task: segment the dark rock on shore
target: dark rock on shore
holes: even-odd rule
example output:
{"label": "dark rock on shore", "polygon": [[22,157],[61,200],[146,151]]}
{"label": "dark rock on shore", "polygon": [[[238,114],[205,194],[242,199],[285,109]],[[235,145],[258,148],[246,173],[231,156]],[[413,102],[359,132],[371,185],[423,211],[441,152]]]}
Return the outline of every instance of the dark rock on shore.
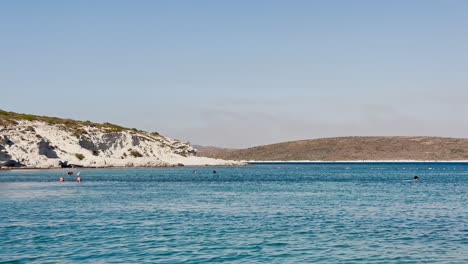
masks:
{"label": "dark rock on shore", "polygon": [[9,168],[13,167],[15,168],[24,167],[25,165],[18,161],[14,160],[9,160],[4,162],[2,162],[4,163],[0,162],[0,167],[11,167]]}

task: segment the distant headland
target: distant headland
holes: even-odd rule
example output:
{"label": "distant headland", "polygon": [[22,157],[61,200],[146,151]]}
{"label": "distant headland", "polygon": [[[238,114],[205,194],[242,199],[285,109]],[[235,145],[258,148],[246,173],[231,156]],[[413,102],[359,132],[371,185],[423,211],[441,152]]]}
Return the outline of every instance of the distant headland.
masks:
{"label": "distant headland", "polygon": [[198,155],[207,157],[234,160],[255,161],[359,161],[385,161],[389,162],[420,161],[468,161],[468,139],[439,137],[404,137],[400,136],[390,137],[341,137],[306,140],[294,141],[261,146],[244,149],[228,149],[197,146],[198,151]]}

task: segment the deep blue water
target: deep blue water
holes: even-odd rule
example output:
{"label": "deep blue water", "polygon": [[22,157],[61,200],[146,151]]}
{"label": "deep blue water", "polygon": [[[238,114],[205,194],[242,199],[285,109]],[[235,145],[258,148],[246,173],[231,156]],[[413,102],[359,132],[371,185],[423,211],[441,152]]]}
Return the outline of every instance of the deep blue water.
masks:
{"label": "deep blue water", "polygon": [[[316,263],[468,263],[468,164],[317,164],[313,165],[295,164],[290,165],[277,164],[243,167],[220,167],[149,169],[121,169],[81,170],[82,184],[74,182],[75,177],[68,177],[65,170],[0,171],[0,262],[35,263],[75,262],[96,263]],[[411,181],[414,175],[420,176],[420,182]],[[63,183],[56,181],[63,175],[67,181]]]}

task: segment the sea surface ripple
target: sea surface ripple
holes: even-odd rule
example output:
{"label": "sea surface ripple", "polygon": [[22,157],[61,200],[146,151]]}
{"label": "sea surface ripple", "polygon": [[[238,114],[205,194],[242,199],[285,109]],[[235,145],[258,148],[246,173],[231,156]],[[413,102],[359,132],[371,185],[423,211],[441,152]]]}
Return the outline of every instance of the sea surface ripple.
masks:
{"label": "sea surface ripple", "polygon": [[[292,164],[258,165],[243,167],[197,167],[138,169],[81,169],[82,183],[78,183],[63,170],[34,170],[0,171],[0,262],[11,263],[222,263],[468,263],[468,164],[454,164],[427,163],[423,164]],[[412,180],[416,174],[421,178],[416,182]],[[67,182],[57,182],[62,175]]]}

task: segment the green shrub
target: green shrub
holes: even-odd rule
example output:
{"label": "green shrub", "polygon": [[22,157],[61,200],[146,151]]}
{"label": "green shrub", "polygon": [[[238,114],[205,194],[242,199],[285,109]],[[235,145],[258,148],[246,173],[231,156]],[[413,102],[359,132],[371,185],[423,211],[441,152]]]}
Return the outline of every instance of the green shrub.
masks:
{"label": "green shrub", "polygon": [[130,152],[130,156],[131,155],[136,158],[143,157],[143,155],[139,152],[135,150],[133,150]]}
{"label": "green shrub", "polygon": [[33,115],[27,114],[23,114],[22,117],[22,119],[30,121],[33,121],[38,120],[38,117]]}
{"label": "green shrub", "polygon": [[72,134],[74,134],[72,135],[78,138],[80,138],[80,136],[88,134],[89,133],[85,130],[81,128],[77,128],[79,129],[75,129]]}
{"label": "green shrub", "polygon": [[106,122],[102,124],[101,127],[107,130],[109,131],[107,132],[120,132],[126,130],[128,130],[129,129],[118,125],[117,125],[110,123]]}
{"label": "green shrub", "polygon": [[0,118],[0,126],[6,126],[13,125],[13,126],[18,124],[19,123],[14,120],[10,119],[5,119],[1,118],[1,115]]}
{"label": "green shrub", "polygon": [[83,160],[85,158],[83,154],[76,153],[75,156],[77,158],[80,160]]}

